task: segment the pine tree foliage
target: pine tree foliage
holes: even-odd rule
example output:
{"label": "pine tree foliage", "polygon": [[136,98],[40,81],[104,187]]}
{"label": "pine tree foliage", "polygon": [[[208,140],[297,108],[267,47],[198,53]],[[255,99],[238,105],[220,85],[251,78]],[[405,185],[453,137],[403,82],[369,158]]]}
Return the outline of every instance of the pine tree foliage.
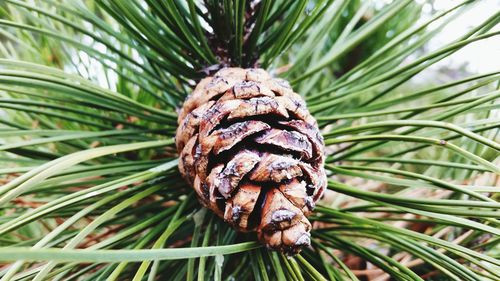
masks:
{"label": "pine tree foliage", "polygon": [[[437,34],[444,31],[479,1],[458,1],[452,9],[420,18],[421,6],[413,1],[305,0],[290,1],[212,0],[37,0],[31,1],[1,0],[0,11],[0,280],[413,280],[500,280],[499,131],[498,105],[500,71],[460,76],[440,82],[416,84],[412,79],[467,46],[498,35],[500,11],[436,49],[422,48]],[[292,258],[263,248],[254,235],[239,233],[199,205],[191,188],[181,179],[173,137],[177,126],[177,110],[199,80],[226,66],[260,67],[290,82],[296,92],[302,94],[322,131],[327,147],[328,192],[309,219],[313,225],[311,246]]]}

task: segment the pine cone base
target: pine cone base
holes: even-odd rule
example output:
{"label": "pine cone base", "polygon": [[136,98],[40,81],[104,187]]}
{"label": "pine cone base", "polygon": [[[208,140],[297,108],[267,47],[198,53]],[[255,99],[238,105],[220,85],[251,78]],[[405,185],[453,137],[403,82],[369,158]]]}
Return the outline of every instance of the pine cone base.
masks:
{"label": "pine cone base", "polygon": [[295,93],[285,80],[272,78],[265,70],[257,69],[225,68],[215,74],[202,80],[185,102],[179,114],[176,138],[176,145],[180,155],[179,171],[195,190],[200,202],[241,232],[257,232],[259,240],[269,248],[289,254],[296,254],[304,247],[310,245],[310,233],[311,225],[307,218],[322,195],[326,185],[326,177],[324,167],[324,143],[315,120],[308,111],[301,96]]}

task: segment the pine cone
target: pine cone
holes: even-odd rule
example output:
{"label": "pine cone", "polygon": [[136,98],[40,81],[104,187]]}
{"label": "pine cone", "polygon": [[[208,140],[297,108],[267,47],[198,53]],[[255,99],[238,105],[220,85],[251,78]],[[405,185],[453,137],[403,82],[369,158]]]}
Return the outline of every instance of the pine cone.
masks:
{"label": "pine cone", "polygon": [[281,79],[273,79],[265,70],[257,69],[225,68],[216,73],[214,77],[208,77],[202,80],[185,102],[179,114],[176,143],[180,156],[179,168],[183,176],[194,188],[201,203],[233,226],[236,230],[244,232],[256,231],[260,241],[270,248],[289,254],[299,253],[301,248],[310,244],[310,233],[311,225],[306,216],[311,213],[316,201],[321,197],[326,185],[326,177],[323,165],[324,143],[315,120],[308,111],[302,98],[292,90],[288,83]]}

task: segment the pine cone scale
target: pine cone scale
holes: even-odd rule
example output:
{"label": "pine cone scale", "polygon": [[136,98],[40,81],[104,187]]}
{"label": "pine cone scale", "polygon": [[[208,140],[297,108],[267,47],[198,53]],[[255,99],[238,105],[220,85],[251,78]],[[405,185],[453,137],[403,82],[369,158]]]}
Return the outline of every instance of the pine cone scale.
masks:
{"label": "pine cone scale", "polygon": [[262,188],[258,185],[246,183],[241,185],[240,184],[240,188],[234,197],[230,198],[227,203],[224,215],[224,219],[243,231],[250,231],[248,228],[249,218],[254,210],[256,204]]}
{"label": "pine cone scale", "polygon": [[235,123],[226,128],[220,129],[215,131],[208,137],[203,139],[202,150],[204,155],[210,153],[213,149],[213,153],[216,155],[231,148],[235,145],[239,143],[244,139],[249,136],[263,131],[272,128],[264,122],[251,120],[247,121]]}
{"label": "pine cone scale", "polygon": [[280,182],[284,180],[289,180],[295,177],[302,176],[302,171],[298,165],[298,161],[292,158],[287,157],[275,154],[265,153],[257,167],[252,172],[250,175],[250,179],[254,181],[261,182]]}
{"label": "pine cone scale", "polygon": [[309,160],[312,156],[312,145],[308,139],[303,135],[297,132],[276,129],[267,130],[264,134],[255,138],[255,142],[262,144],[272,145],[278,148],[281,148],[287,151],[295,152],[300,154],[303,160]]}
{"label": "pine cone scale", "polygon": [[323,156],[324,144],[316,122],[308,111],[302,98],[292,90],[286,81],[272,78],[262,69],[252,69],[228,68],[220,70],[214,77],[208,77],[200,81],[193,93],[186,101],[179,114],[176,143],[181,159],[179,166],[181,173],[194,188],[201,203],[213,211],[236,229],[243,232],[256,231],[259,240],[272,249],[291,254],[299,252],[302,247],[309,245],[311,225],[306,217],[311,213],[316,201],[320,198],[326,185],[326,177],[323,165]]}
{"label": "pine cone scale", "polygon": [[210,175],[213,179],[215,186],[221,195],[225,197],[226,199],[230,197],[233,191],[238,185],[242,178],[247,175],[247,173],[251,171],[260,160],[260,157],[256,154],[249,151],[240,151],[232,160],[228,162],[224,169],[219,173],[214,173],[215,168]]}

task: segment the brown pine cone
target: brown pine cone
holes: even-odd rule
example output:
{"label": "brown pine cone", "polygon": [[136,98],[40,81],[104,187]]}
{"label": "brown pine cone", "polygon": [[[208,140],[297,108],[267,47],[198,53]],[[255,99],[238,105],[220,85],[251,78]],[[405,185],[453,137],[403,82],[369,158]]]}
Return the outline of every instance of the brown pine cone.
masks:
{"label": "brown pine cone", "polygon": [[308,111],[302,98],[292,90],[288,83],[281,79],[274,79],[265,71],[260,69],[225,68],[216,73],[214,77],[208,77],[202,80],[185,102],[179,114],[176,143],[180,156],[179,168],[183,176],[194,188],[201,203],[213,211],[236,229],[243,232],[256,231],[260,241],[270,248],[289,254],[298,253],[302,247],[309,245],[311,224],[306,217],[313,209],[316,201],[321,197],[326,185],[326,177],[323,165],[324,143],[315,120]]}

